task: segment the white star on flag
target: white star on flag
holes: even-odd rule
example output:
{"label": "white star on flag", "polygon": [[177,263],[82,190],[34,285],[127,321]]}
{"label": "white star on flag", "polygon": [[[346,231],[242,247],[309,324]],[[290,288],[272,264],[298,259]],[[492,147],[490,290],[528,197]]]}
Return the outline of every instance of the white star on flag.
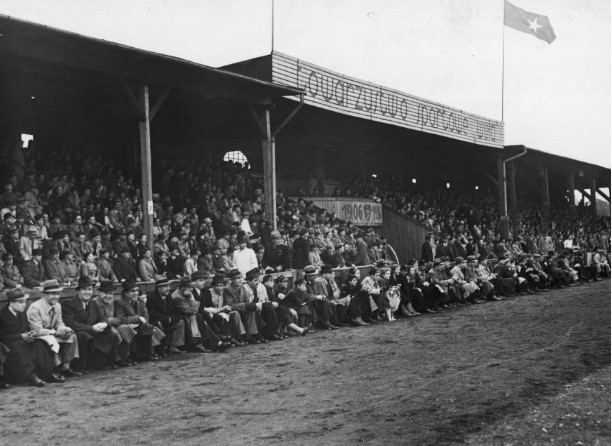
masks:
{"label": "white star on flag", "polygon": [[529,27],[536,35],[537,33],[539,28],[540,28],[543,26],[538,24],[538,19],[537,17],[532,21],[528,20],[527,21],[529,24],[528,28]]}
{"label": "white star on flag", "polygon": [[556,37],[549,20],[547,16],[526,11],[517,7],[505,0],[504,7],[504,25],[514,29],[534,36],[539,39],[550,43],[554,41]]}

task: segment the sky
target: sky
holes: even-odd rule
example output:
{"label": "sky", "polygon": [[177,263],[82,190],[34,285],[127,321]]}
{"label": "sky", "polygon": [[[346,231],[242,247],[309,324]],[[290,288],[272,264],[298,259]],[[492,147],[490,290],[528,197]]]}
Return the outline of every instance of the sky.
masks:
{"label": "sky", "polygon": [[182,58],[215,67],[270,53],[274,40],[274,49],[340,73],[493,119],[505,121],[505,145],[517,144],[607,167],[611,167],[611,72],[610,0],[514,0],[513,4],[525,10],[548,16],[558,38],[551,44],[503,25],[504,0],[274,0],[274,15],[270,0],[0,0],[0,13],[87,35]]}

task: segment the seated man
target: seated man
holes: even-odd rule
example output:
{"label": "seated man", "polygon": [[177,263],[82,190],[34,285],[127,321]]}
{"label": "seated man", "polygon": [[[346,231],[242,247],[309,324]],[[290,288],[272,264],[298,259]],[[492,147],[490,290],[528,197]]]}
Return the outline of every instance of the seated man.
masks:
{"label": "seated man", "polygon": [[170,281],[167,279],[161,279],[156,281],[156,289],[147,295],[146,306],[149,313],[151,324],[159,327],[166,335],[165,342],[160,348],[161,355],[172,354],[183,354],[183,352],[177,348],[185,345],[185,324],[183,320],[175,310],[173,301],[170,295]]}
{"label": "seated man", "polygon": [[239,270],[233,269],[227,274],[231,282],[223,289],[223,305],[229,307],[232,311],[236,311],[240,313],[246,332],[242,340],[253,344],[260,343],[259,337],[258,326],[259,325],[257,321],[259,317],[255,303],[249,302],[247,293],[243,286],[243,282],[242,275]]}
{"label": "seated man", "polygon": [[93,323],[105,323],[110,327],[111,331],[118,333],[120,337],[118,350],[120,359],[114,364],[123,367],[137,364],[131,359],[129,355],[132,343],[136,335],[134,324],[125,323],[119,318],[115,317],[114,290],[114,286],[113,282],[107,281],[102,281],[98,290],[98,296],[91,300],[90,317],[89,321]]}
{"label": "seated man", "polygon": [[205,289],[205,274],[200,271],[196,271],[191,277],[194,287],[193,292],[195,297],[200,303],[200,313],[211,328],[216,331],[219,335],[229,337],[228,342],[236,346],[241,346],[245,345],[240,339],[246,332],[240,316],[240,313],[232,310],[230,306],[224,305],[223,296],[223,290],[225,286],[225,276],[221,274],[216,274],[213,279],[211,288]]}
{"label": "seated man", "polygon": [[4,282],[5,287],[8,289],[12,289],[20,287],[24,284],[24,279],[21,274],[18,268],[14,263],[14,257],[9,253],[4,253],[2,257],[4,264],[1,265],[0,270],[0,274]]}
{"label": "seated man", "polygon": [[45,270],[42,261],[42,249],[34,249],[32,253],[32,258],[21,265],[21,270],[24,280],[24,286],[29,289],[40,288],[42,283],[45,279]]}
{"label": "seated man", "polygon": [[296,312],[298,316],[298,326],[304,330],[308,329],[314,332],[312,329],[312,322],[315,320],[316,316],[314,308],[314,303],[317,299],[317,296],[307,294],[306,282],[303,277],[298,277],[294,282],[294,288],[288,292],[284,300],[285,305]]}
{"label": "seated man", "polygon": [[65,265],[60,261],[59,256],[59,252],[56,248],[49,249],[49,257],[44,260],[43,262],[45,270],[45,277],[49,280],[56,280],[61,286],[69,282],[68,277],[66,272]]}
{"label": "seated man", "polygon": [[115,261],[113,267],[117,280],[121,282],[128,281],[140,281],[137,270],[138,270],[135,261],[131,256],[130,250],[127,247],[123,248],[119,257]]}
{"label": "seated man", "polygon": [[199,312],[200,302],[196,300],[193,291],[193,286],[190,277],[185,277],[180,280],[179,287],[171,294],[175,310],[185,321],[186,331],[186,344],[190,346],[195,352],[206,352],[208,350],[223,352],[228,346],[212,331]]}
{"label": "seated man", "polygon": [[[34,386],[41,387],[45,385],[45,381],[41,377],[50,382],[64,382],[63,378],[54,372],[53,355],[48,345],[43,340],[36,340],[30,330],[25,311],[28,295],[18,289],[7,292],[8,305],[0,311],[0,341],[6,345],[0,344],[0,357],[7,352],[4,374],[7,380],[13,382],[21,382],[26,381]],[[3,388],[4,381],[0,380],[0,388]],[[0,369],[0,378],[4,375]]]}
{"label": "seated man", "polygon": [[340,290],[334,278],[334,274],[331,265],[323,265],[320,271],[320,276],[317,277],[314,282],[314,288],[315,294],[325,296],[325,297],[331,306],[332,311],[331,324],[335,326],[346,326],[347,313],[350,300],[350,298],[345,297],[340,300]]}
{"label": "seated man", "polygon": [[268,293],[266,287],[261,281],[262,273],[259,268],[254,268],[246,273],[246,281],[244,288],[247,294],[248,301],[256,304],[257,311],[259,311],[263,323],[258,328],[260,335],[260,341],[265,342],[268,340],[281,340],[280,332],[281,324],[280,326],[276,312],[279,303],[269,301]]}
{"label": "seated man", "polygon": [[330,322],[337,318],[336,317],[335,307],[332,306],[331,302],[327,299],[326,294],[318,293],[316,290],[316,285],[317,273],[316,268],[312,265],[307,265],[303,270],[306,286],[306,290],[308,294],[315,297],[317,299],[313,302],[316,313],[316,319],[321,327],[330,330],[340,328]]}
{"label": "seated man", "polygon": [[49,345],[54,354],[55,371],[58,377],[71,377],[83,375],[75,371],[70,367],[73,359],[79,358],[78,343],[77,337],[72,329],[64,324],[62,316],[62,309],[59,303],[60,293],[63,289],[56,280],[49,280],[42,283],[42,297],[27,309],[27,319],[34,338],[43,340]]}
{"label": "seated man", "polygon": [[451,270],[451,274],[456,283],[459,287],[461,295],[460,302],[478,303],[482,303],[485,301],[479,298],[479,286],[473,281],[467,280],[464,272],[467,265],[467,261],[463,257],[459,256],[455,258],[455,265]]}
{"label": "seated man", "polygon": [[78,338],[79,350],[79,370],[85,370],[88,368],[87,357],[88,352],[93,352],[97,350],[107,356],[110,368],[116,368],[115,364],[119,359],[118,349],[121,342],[121,338],[118,333],[114,330],[102,319],[96,320],[94,315],[92,314],[91,299],[93,292],[93,282],[87,276],[79,279],[75,297],[62,301],[62,310],[65,322],[74,330]]}
{"label": "seated man", "polygon": [[154,326],[149,323],[149,315],[146,306],[146,296],[139,296],[139,290],[138,283],[134,282],[125,282],[121,285],[123,290],[120,299],[115,300],[115,317],[119,318],[122,323],[136,325],[135,329],[137,333],[134,347],[130,353],[131,356],[137,353],[138,345],[142,345],[143,349],[147,349],[142,353],[146,358],[152,361],[158,360],[159,356],[155,354],[155,348],[160,345],[162,340],[165,336],[164,332],[158,327]]}

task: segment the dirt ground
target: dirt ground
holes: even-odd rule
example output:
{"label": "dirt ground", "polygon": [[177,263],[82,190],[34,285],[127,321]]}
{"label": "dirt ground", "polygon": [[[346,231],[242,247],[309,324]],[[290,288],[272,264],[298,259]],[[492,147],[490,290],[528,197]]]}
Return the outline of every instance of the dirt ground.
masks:
{"label": "dirt ground", "polygon": [[224,354],[192,354],[114,371],[102,371],[41,389],[19,386],[0,394],[0,445],[175,444],[240,445],[267,445],[398,444],[439,445],[610,444],[610,280],[531,296],[524,296],[361,328],[350,328],[293,338],[271,344],[232,349]]}

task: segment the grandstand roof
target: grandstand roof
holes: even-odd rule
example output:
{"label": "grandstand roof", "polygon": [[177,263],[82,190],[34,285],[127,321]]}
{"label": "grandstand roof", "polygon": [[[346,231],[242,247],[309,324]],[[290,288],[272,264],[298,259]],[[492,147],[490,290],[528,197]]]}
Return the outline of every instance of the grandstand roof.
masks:
{"label": "grandstand roof", "polygon": [[114,75],[129,80],[137,80],[152,85],[167,85],[196,92],[208,98],[219,98],[256,103],[269,103],[271,98],[303,93],[300,89],[229,72],[178,58],[139,49],[54,28],[0,14],[0,63],[21,66],[25,64],[25,60],[37,60]]}
{"label": "grandstand roof", "polygon": [[523,145],[510,145],[505,147],[506,158],[527,149],[527,153],[517,160],[523,165],[527,164],[533,167],[543,167],[567,174],[574,173],[576,187],[590,188],[590,181],[592,178],[596,180],[598,187],[609,187],[611,179],[611,169],[570,158],[550,153],[527,147]]}

